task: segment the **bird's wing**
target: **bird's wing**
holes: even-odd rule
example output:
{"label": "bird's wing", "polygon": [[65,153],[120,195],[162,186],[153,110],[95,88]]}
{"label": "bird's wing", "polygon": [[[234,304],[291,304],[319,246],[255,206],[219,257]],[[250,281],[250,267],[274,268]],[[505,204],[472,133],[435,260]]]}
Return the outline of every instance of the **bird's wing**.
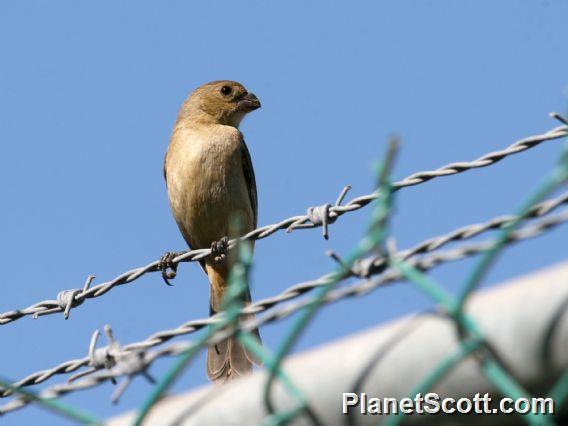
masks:
{"label": "bird's wing", "polygon": [[166,188],[167,186],[167,153],[166,154],[164,157],[163,166],[163,173],[164,179],[166,183]]}
{"label": "bird's wing", "polygon": [[256,186],[255,176],[253,167],[251,157],[244,139],[241,139],[241,144],[242,162],[243,172],[247,186],[252,209],[253,213],[254,221],[254,228],[257,227],[258,205],[257,191]]}

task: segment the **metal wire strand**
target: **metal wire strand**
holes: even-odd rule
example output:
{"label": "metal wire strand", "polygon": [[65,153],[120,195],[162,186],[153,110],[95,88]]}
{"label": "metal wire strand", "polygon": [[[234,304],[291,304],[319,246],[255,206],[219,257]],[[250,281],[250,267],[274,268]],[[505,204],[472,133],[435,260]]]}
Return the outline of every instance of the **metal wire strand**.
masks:
{"label": "metal wire strand", "polygon": [[[63,312],[67,318],[71,309],[79,306],[87,299],[97,298],[105,294],[115,287],[130,283],[136,280],[147,273],[158,271],[161,263],[159,259],[144,266],[126,271],[113,279],[93,286],[87,285],[80,289],[62,290],[56,300],[44,300],[22,309],[5,312],[0,314],[0,325],[5,325],[28,315],[35,317]],[[488,153],[473,161],[451,163],[434,170],[418,172],[392,184],[395,191],[411,186],[421,184],[440,177],[453,175],[462,173],[472,169],[490,166],[508,157],[538,146],[544,142],[563,138],[568,135],[568,125],[565,125],[565,119],[558,114],[552,113],[552,117],[562,122],[562,126],[556,127],[545,133],[520,140],[502,150]],[[354,198],[342,206],[341,203],[348,189],[344,188],[334,206],[310,207],[305,215],[294,216],[277,223],[258,228],[243,236],[241,240],[256,240],[265,238],[280,230],[291,231],[295,229],[315,228],[320,226],[324,226],[324,237],[327,236],[327,227],[343,214],[361,209],[377,198],[377,192]],[[171,261],[172,265],[176,265],[181,262],[189,262],[201,260],[211,254],[211,249],[198,249],[182,252]],[[228,245],[229,249],[235,248],[236,240],[230,240]]]}

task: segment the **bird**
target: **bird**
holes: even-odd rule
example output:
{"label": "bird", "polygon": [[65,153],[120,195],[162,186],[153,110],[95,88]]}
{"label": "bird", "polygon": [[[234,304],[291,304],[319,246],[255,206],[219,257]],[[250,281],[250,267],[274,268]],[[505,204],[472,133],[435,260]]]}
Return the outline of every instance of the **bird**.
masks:
{"label": "bird", "polygon": [[[258,202],[255,176],[250,154],[239,127],[240,123],[247,114],[261,107],[260,100],[237,81],[221,80],[204,84],[193,91],[183,103],[178,114],[164,161],[164,175],[171,210],[182,236],[191,249],[211,248],[212,255],[200,261],[200,266],[208,277],[210,285],[210,316],[220,312],[223,297],[228,287],[228,276],[233,261],[232,256],[226,256],[228,239],[237,238],[257,228]],[[206,374],[212,382],[224,382],[252,372],[253,365],[261,362],[236,338],[232,337],[207,348]],[[164,266],[171,262],[172,253],[165,253],[161,267],[166,284],[172,275],[164,274]],[[244,293],[243,304],[251,303],[250,289]],[[232,225],[235,217],[239,218],[240,226],[237,232]],[[240,321],[250,319],[251,315],[242,315]],[[259,331],[255,329],[254,333],[260,341]],[[176,267],[171,267],[174,277]]]}

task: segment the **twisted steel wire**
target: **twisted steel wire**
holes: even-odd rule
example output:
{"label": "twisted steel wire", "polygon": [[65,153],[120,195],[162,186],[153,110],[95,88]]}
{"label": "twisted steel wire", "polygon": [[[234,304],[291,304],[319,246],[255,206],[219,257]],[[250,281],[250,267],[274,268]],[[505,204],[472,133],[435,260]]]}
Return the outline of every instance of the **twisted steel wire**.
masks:
{"label": "twisted steel wire", "polygon": [[[417,255],[434,251],[451,242],[462,241],[478,236],[485,232],[502,228],[516,218],[512,214],[494,218],[483,223],[468,225],[443,235],[428,239],[407,250],[400,251],[397,255],[401,260],[407,260]],[[129,344],[116,351],[117,355],[153,348],[178,336],[190,334],[221,320],[222,312],[212,317],[188,321],[176,328],[155,333],[143,341]],[[332,278],[332,274],[327,274],[317,279],[293,285],[278,295],[260,300],[242,309],[242,314],[257,314],[262,313],[281,303],[294,299],[324,285]],[[67,374],[92,364],[90,355],[82,358],[64,362],[52,368],[33,373],[14,383],[13,387],[25,387],[39,384],[56,375]],[[345,273],[345,279],[351,277],[369,277],[384,271],[385,259],[381,254],[365,258]],[[442,256],[425,257],[420,260],[420,266],[428,269],[444,261],[456,260],[479,253],[484,249],[485,245],[476,245],[469,248],[463,246],[455,252],[445,252]],[[514,235],[521,235],[518,240],[538,235],[548,229],[568,220],[568,211],[550,217],[531,227],[524,228]],[[568,204],[568,191],[555,198],[544,201],[532,207],[526,219],[546,216],[561,205]],[[341,294],[346,291],[345,297],[356,295],[350,286],[337,290],[335,294]],[[393,281],[397,278],[387,271],[384,275],[387,283]],[[376,287],[372,284],[358,286],[363,291],[370,291]],[[13,392],[0,389],[0,397],[9,397]]]}
{"label": "twisted steel wire", "polygon": [[[0,325],[5,325],[26,316],[31,315],[35,317],[62,312],[68,317],[70,309],[79,306],[86,300],[102,296],[115,287],[130,283],[136,280],[147,273],[159,271],[161,260],[156,260],[142,267],[132,269],[121,274],[112,280],[92,286],[88,283],[81,289],[71,289],[60,292],[56,300],[44,300],[22,309],[5,312],[0,314]],[[565,124],[542,134],[529,137],[518,141],[502,150],[488,153],[475,160],[467,162],[454,162],[433,170],[414,173],[404,179],[392,184],[395,190],[424,183],[439,177],[459,174],[469,170],[493,165],[507,157],[527,150],[537,146],[544,142],[558,139],[568,136],[568,126],[565,118],[555,113],[550,115]],[[332,223],[343,214],[361,209],[378,197],[376,192],[354,198],[345,204],[340,204],[346,192],[345,188],[334,206],[327,205],[321,206],[324,213],[314,214],[314,208],[308,208],[308,214],[290,217],[274,224],[264,226],[256,229],[243,236],[241,240],[256,240],[265,238],[281,230],[285,229],[289,232],[295,229],[314,228],[324,225],[324,236],[327,236],[327,223]],[[212,249],[197,249],[181,252],[172,261],[173,266],[183,262],[198,261],[210,255]],[[236,240],[231,240],[228,245],[229,249],[235,248]]]}
{"label": "twisted steel wire", "polygon": [[[177,356],[192,347],[194,342],[178,342],[156,350],[143,350],[132,352],[128,348],[136,347],[136,344],[125,346],[121,355],[123,361],[119,362],[111,369],[99,371],[74,383],[57,384],[41,391],[38,396],[45,398],[57,398],[76,391],[91,388],[108,381],[114,380],[123,376],[133,376],[146,371],[157,359],[168,356]],[[409,260],[408,262],[419,269],[425,271],[444,263],[463,259],[483,252],[490,248],[494,242],[490,240],[466,245],[452,249],[423,255]],[[387,269],[376,279],[359,281],[354,284],[338,288],[330,292],[324,299],[325,305],[351,297],[362,296],[380,287],[403,279],[402,275],[394,269]],[[312,298],[308,298],[287,304],[271,311],[266,314],[242,323],[239,328],[244,332],[249,332],[260,326],[286,318],[312,302]],[[509,244],[537,236],[563,223],[568,222],[568,209],[559,214],[553,215],[513,232],[507,242]],[[18,396],[9,402],[0,407],[0,415],[17,410],[31,403],[24,397]],[[236,328],[230,328],[219,331],[208,340],[209,345],[218,343],[236,333]],[[403,253],[399,252],[397,256],[404,257]]]}

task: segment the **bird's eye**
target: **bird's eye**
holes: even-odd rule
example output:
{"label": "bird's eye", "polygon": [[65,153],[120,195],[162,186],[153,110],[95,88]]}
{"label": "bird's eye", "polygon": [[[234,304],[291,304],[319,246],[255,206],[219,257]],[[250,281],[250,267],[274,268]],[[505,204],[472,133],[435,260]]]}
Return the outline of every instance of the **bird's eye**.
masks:
{"label": "bird's eye", "polygon": [[229,86],[222,86],[221,89],[221,93],[226,96],[230,94],[231,94],[232,90],[233,89]]}

